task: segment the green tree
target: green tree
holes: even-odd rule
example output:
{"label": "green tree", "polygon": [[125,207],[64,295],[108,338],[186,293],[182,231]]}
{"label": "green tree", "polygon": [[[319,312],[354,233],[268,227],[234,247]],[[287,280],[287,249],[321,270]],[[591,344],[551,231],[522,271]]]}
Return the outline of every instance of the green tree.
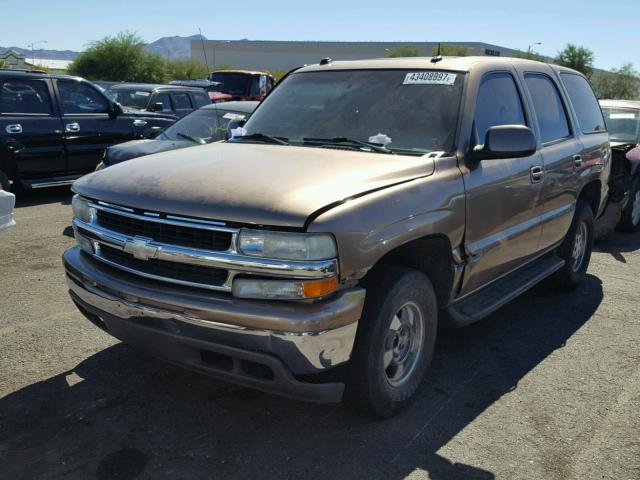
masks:
{"label": "green tree", "polygon": [[410,45],[406,45],[387,50],[386,56],[390,58],[407,57],[418,57],[420,54],[419,49]]}
{"label": "green tree", "polygon": [[193,59],[175,59],[167,62],[167,69],[168,77],[172,80],[186,80],[203,79],[209,73],[205,64]]}
{"label": "green tree", "polygon": [[614,69],[610,72],[594,74],[592,81],[597,97],[603,99],[635,100],[640,98],[640,73],[634,69],[632,63],[627,63],[618,69]]}
{"label": "green tree", "polygon": [[563,50],[558,53],[554,61],[559,65],[574,69],[584,74],[588,78],[590,78],[593,72],[593,67],[594,55],[592,51],[584,47],[569,43]]}
{"label": "green tree", "polygon": [[142,39],[133,32],[122,32],[114,36],[108,36],[98,41],[91,43],[68,68],[68,73],[94,80],[146,82],[155,83],[164,83],[167,78],[167,68],[165,58],[145,51],[145,45]]}
{"label": "green tree", "polygon": [[[468,56],[469,52],[467,47],[462,46],[458,45],[442,44],[440,46],[440,56],[452,56],[461,57]],[[438,55],[438,46],[432,48],[432,55],[434,56]]]}

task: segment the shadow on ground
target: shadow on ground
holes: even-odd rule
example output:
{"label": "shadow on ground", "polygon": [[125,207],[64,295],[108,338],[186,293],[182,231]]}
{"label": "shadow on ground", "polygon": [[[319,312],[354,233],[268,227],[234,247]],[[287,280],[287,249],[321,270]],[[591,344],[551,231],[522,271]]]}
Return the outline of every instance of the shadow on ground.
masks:
{"label": "shadow on ground", "polygon": [[624,254],[634,252],[640,249],[640,233],[631,234],[627,233],[617,233],[611,235],[600,241],[594,246],[594,250],[596,251],[610,254],[613,258],[622,263],[627,263]]}
{"label": "shadow on ground", "polygon": [[297,402],[229,385],[161,363],[119,343],[82,361],[75,369],[24,388],[0,400],[0,478],[67,478],[129,479],[136,478],[332,478],[401,479],[417,469],[428,471],[431,479],[493,479],[495,474],[472,465],[456,464],[439,455],[437,451],[503,395],[518,388],[518,382],[556,349],[560,348],[592,315],[603,298],[601,281],[590,274],[582,290],[568,295],[553,292],[544,286],[537,287],[482,322],[461,330],[441,332],[433,366],[415,402],[398,416],[385,422],[362,417],[341,405],[319,405]]}
{"label": "shadow on ground", "polygon": [[21,190],[16,193],[16,208],[20,208],[53,203],[57,203],[70,206],[73,193],[71,191],[70,187],[53,187],[51,188],[47,188],[31,190]]}

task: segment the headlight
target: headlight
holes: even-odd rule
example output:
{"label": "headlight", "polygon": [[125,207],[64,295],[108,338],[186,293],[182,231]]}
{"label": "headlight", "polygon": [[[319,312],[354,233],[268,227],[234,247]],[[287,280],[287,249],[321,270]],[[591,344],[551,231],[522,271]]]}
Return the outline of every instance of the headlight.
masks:
{"label": "headlight", "polygon": [[245,279],[239,278],[234,280],[233,285],[233,295],[238,298],[259,299],[290,300],[297,300],[317,298],[324,296],[336,290],[338,283],[336,277],[326,279],[305,281],[303,280],[277,280],[255,279]]}
{"label": "headlight", "polygon": [[72,203],[72,208],[74,217],[83,222],[88,223],[92,221],[95,210],[89,206],[88,201],[82,197],[77,194],[73,196]]}
{"label": "headlight", "polygon": [[331,259],[337,257],[337,249],[333,237],[328,234],[276,232],[264,230],[255,230],[241,229],[239,237],[239,249],[242,253],[251,256],[290,260],[310,261]]}

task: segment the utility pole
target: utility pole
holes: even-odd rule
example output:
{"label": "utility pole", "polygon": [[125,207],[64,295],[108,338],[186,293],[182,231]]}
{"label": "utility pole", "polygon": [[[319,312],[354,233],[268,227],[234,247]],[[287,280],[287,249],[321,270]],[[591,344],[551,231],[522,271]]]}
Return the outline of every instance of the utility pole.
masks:
{"label": "utility pole", "polygon": [[[207,58],[204,41],[201,30],[199,27],[199,32],[202,46],[203,54],[208,74],[209,72],[209,68]],[[214,56],[215,54],[215,49],[214,51]],[[215,63],[215,58],[214,61]]]}

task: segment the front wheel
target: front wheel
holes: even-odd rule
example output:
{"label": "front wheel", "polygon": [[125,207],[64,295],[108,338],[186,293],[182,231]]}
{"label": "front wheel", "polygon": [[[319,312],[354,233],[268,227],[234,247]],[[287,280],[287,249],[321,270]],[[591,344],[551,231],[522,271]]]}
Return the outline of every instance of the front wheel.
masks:
{"label": "front wheel", "polygon": [[618,229],[624,232],[630,233],[634,233],[640,230],[640,176],[637,174],[632,183],[629,193],[629,202],[623,211],[621,219],[618,225]]}
{"label": "front wheel", "polygon": [[386,265],[378,267],[369,274],[365,282],[367,297],[362,317],[359,322],[355,345],[350,365],[350,373],[347,385],[347,400],[371,414],[382,417],[390,417],[407,403],[419,387],[426,373],[434,351],[437,329],[437,303],[432,284],[426,276],[418,271],[402,267]]}
{"label": "front wheel", "polygon": [[554,274],[554,279],[557,287],[563,290],[573,290],[583,281],[589,264],[592,251],[594,234],[594,224],[593,213],[590,206],[586,202],[578,200],[573,220],[569,230],[563,242],[558,250],[558,254],[565,262],[564,266]]}

